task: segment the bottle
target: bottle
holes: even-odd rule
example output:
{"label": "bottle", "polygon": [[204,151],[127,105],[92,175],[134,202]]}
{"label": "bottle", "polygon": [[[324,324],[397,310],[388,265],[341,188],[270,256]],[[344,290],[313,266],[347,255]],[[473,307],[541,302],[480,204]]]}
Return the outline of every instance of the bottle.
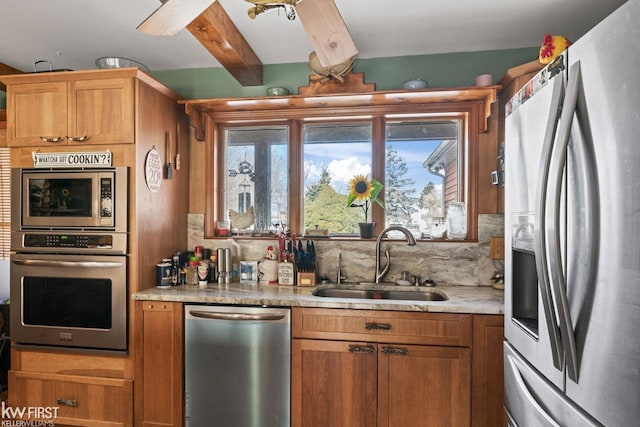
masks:
{"label": "bottle", "polygon": [[212,253],[209,258],[209,273],[208,282],[211,283],[215,283],[217,280],[217,255],[214,253]]}
{"label": "bottle", "polygon": [[278,284],[283,285],[295,285],[294,272],[294,265],[285,258],[284,262],[278,263]]}
{"label": "bottle", "polygon": [[206,288],[208,280],[209,274],[209,260],[201,259],[198,263],[197,267],[198,283],[199,287]]}

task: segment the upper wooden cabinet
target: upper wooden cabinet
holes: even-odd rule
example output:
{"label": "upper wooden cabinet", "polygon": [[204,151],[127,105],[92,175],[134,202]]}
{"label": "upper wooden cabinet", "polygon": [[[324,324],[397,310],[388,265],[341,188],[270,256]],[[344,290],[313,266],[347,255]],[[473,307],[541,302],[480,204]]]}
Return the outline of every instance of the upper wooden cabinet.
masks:
{"label": "upper wooden cabinet", "polygon": [[94,70],[88,71],[14,75],[0,77],[7,86],[7,146],[24,147],[30,146],[45,147],[65,145],[90,145],[131,144],[135,142],[136,105],[137,81],[142,81],[162,91],[168,90],[139,69],[121,69],[117,70]]}
{"label": "upper wooden cabinet", "polygon": [[134,143],[134,106],[133,79],[101,79],[64,82],[31,83],[8,86],[7,102],[8,112],[8,146],[32,146],[47,145]]}
{"label": "upper wooden cabinet", "polygon": [[6,110],[0,110],[0,147],[6,147]]}

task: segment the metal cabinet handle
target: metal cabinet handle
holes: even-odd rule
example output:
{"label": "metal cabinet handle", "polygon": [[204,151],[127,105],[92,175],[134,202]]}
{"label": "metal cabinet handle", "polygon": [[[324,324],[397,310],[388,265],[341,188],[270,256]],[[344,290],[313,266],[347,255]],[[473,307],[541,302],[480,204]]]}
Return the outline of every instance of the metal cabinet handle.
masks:
{"label": "metal cabinet handle", "polygon": [[73,399],[58,398],[57,400],[57,404],[67,406],[74,407],[78,406],[77,400]]}
{"label": "metal cabinet handle", "polygon": [[391,330],[392,327],[391,324],[379,323],[371,322],[373,323],[366,323],[365,325],[365,329],[370,330]]}
{"label": "metal cabinet handle", "polygon": [[45,142],[54,143],[60,142],[63,138],[62,136],[47,138],[49,137],[40,136],[40,139]]}
{"label": "metal cabinet handle", "polygon": [[70,141],[79,142],[83,142],[88,140],[89,138],[88,134],[83,136],[77,136],[75,137],[67,136],[67,139]]}
{"label": "metal cabinet handle", "polygon": [[394,355],[405,356],[409,354],[408,350],[404,348],[384,347],[383,347],[381,351],[385,354],[388,355]]}
{"label": "metal cabinet handle", "polygon": [[349,348],[349,352],[356,353],[372,353],[375,351],[374,350],[373,346],[350,345]]}

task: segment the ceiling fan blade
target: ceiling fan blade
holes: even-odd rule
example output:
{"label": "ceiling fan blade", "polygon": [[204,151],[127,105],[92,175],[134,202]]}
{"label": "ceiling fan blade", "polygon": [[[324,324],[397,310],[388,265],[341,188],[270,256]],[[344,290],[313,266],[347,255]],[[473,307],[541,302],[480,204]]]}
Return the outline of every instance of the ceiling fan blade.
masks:
{"label": "ceiling fan blade", "polygon": [[185,27],[209,7],[209,6],[217,0],[167,0],[138,26],[136,30],[152,35],[174,35]]}
{"label": "ceiling fan blade", "polygon": [[316,53],[321,65],[327,67],[339,64],[358,54],[358,50],[333,0],[299,0],[295,7],[296,11]]}

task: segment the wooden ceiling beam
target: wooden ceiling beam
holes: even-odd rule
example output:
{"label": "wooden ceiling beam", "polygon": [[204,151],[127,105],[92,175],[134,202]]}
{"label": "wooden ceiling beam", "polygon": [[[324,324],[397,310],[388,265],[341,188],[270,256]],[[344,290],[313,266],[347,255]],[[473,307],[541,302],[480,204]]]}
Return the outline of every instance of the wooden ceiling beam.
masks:
{"label": "wooden ceiling beam", "polygon": [[220,4],[216,1],[186,27],[189,31],[222,65],[242,86],[259,86],[263,84],[263,64],[252,49]]}
{"label": "wooden ceiling beam", "polygon": [[[0,62],[0,75],[16,74],[20,74],[24,72],[20,70],[19,70]],[[5,91],[6,91],[6,87],[4,83],[0,82],[0,90]]]}

